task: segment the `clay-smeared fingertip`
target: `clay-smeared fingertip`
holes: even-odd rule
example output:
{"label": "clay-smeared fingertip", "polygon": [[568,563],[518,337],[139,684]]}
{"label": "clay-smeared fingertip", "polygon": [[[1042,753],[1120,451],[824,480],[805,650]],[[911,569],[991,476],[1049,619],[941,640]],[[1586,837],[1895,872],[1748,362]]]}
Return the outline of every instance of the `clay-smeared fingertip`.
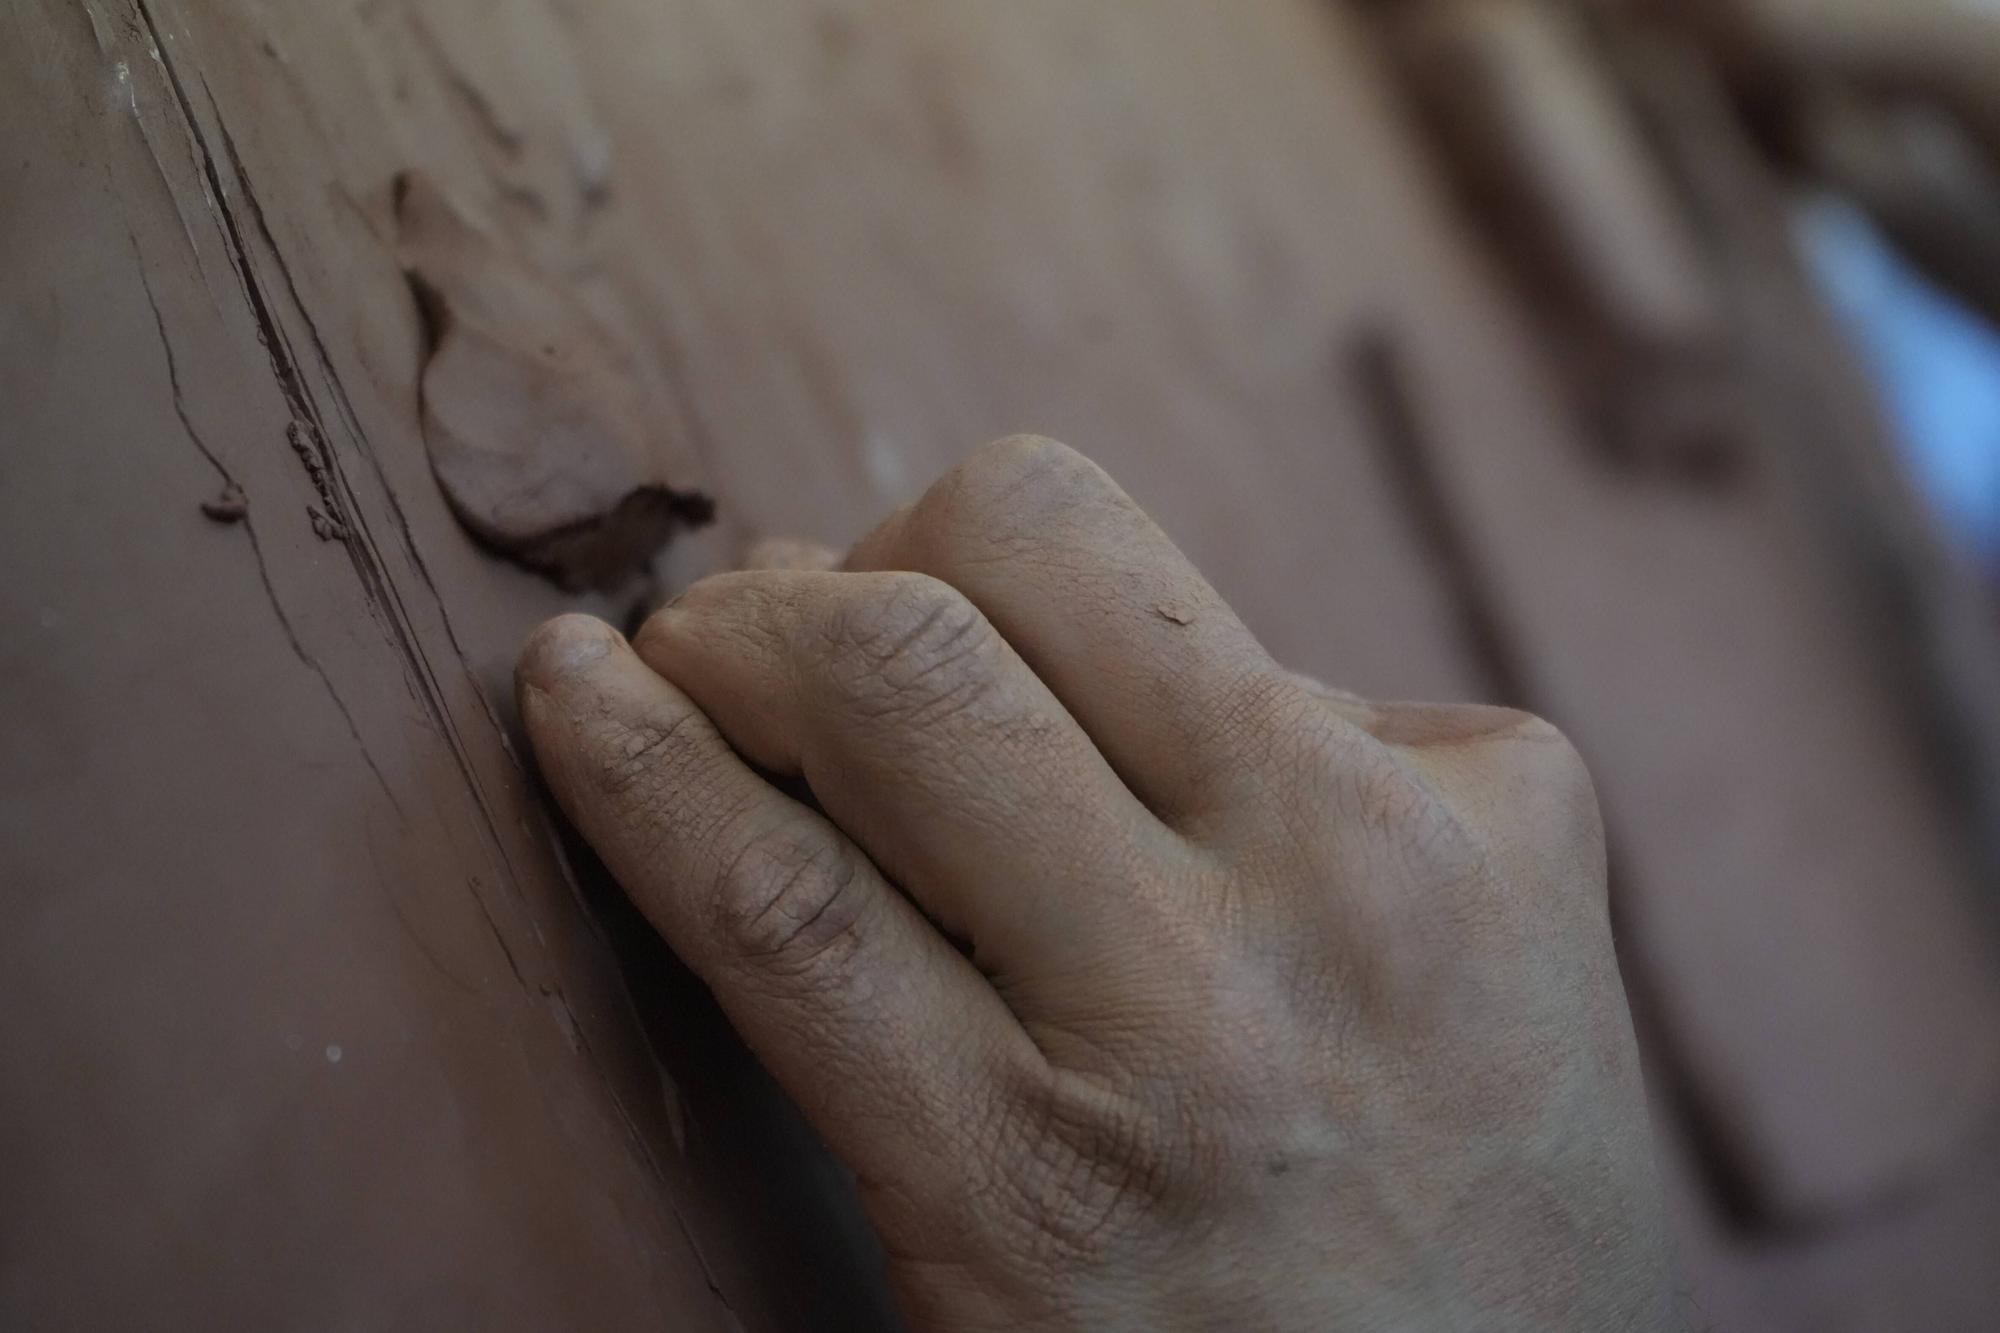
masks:
{"label": "clay-smeared fingertip", "polygon": [[567,679],[588,668],[624,644],[622,636],[606,622],[588,615],[572,613],[556,617],[539,626],[528,639],[517,666],[516,679],[520,686],[553,692]]}

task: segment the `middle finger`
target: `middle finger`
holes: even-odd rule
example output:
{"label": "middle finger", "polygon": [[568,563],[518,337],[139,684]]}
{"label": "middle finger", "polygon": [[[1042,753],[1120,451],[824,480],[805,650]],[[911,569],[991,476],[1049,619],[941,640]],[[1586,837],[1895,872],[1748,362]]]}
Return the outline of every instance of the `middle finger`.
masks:
{"label": "middle finger", "polygon": [[1131,950],[1134,915],[1153,916],[1194,856],[1125,787],[1074,719],[978,610],[952,588],[925,575],[773,571],[730,573],[703,580],[647,623],[633,645],[648,664],[695,700],[741,754],[773,772],[803,777],[830,816],[945,929],[970,945],[976,962],[995,980],[1088,970]]}

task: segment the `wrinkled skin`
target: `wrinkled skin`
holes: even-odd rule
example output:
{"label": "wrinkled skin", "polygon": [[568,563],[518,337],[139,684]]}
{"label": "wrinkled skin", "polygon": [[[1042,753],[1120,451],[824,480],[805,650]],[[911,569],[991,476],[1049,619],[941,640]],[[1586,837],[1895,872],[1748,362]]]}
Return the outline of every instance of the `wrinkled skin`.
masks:
{"label": "wrinkled skin", "polygon": [[[1060,444],[1013,438],[978,452],[828,570],[807,559],[700,581],[627,642],[600,621],[567,615],[536,632],[519,667],[521,711],[554,794],[669,943],[711,986],[739,1030],[856,1174],[910,1320],[921,1329],[1630,1329],[1669,1327],[1672,1290],[1634,1043],[1608,930],[1601,829],[1589,777],[1562,735],[1533,716],[1487,707],[1370,704],[1281,670],[1175,548],[1100,469]],[[803,778],[819,809],[782,792],[766,775]]]}

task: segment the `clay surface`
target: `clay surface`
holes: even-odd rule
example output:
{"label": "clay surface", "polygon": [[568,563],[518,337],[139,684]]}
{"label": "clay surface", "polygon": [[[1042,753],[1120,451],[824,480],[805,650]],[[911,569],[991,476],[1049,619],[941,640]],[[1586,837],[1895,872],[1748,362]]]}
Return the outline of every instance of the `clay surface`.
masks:
{"label": "clay surface", "polygon": [[659,433],[624,353],[571,294],[471,223],[428,177],[411,171],[394,186],[399,257],[423,310],[429,348],[421,379],[424,439],[437,478],[458,517],[483,543],[569,587],[610,587],[639,570],[678,527],[708,522],[713,504],[684,478],[669,477]]}
{"label": "clay surface", "polygon": [[[1813,537],[1794,478],[1753,448],[1740,484],[1694,493],[1603,467],[1516,292],[1503,287],[1350,11],[1318,0],[1227,6],[1207,0],[876,0],[832,10],[756,0],[452,0],[336,6],[313,0],[20,0],[0,8],[0,555],[0,685],[18,722],[0,753],[0,1324],[9,1327],[498,1327],[747,1331],[893,1327],[850,1183],[585,853],[562,838],[512,735],[512,659],[538,619],[578,605],[622,620],[633,598],[566,594],[466,539],[527,545],[700,475],[723,504],[716,524],[655,557],[667,588],[774,532],[843,547],[983,438],[1034,429],[1082,446],[1127,484],[1286,665],[1374,697],[1514,698],[1550,713],[1591,759],[1613,830],[1616,905],[1673,1101],[1661,1123],[1702,1127],[1687,1213],[1713,1229],[1695,1259],[1758,1312],[1742,1330],[1973,1329],[1966,1275],[1990,1274],[1996,1174],[1965,1151],[1991,1104],[1995,972],[1952,827],[1874,633]],[[416,170],[477,229],[424,259],[440,298],[458,293],[467,360],[420,386],[430,355],[390,182]],[[1338,352],[1362,333],[1395,346],[1401,408],[1385,413]],[[542,458],[523,410],[593,459]],[[1752,1206],[1722,1226],[1715,1162]],[[434,464],[438,441],[520,454]],[[507,315],[563,333],[551,362]]]}

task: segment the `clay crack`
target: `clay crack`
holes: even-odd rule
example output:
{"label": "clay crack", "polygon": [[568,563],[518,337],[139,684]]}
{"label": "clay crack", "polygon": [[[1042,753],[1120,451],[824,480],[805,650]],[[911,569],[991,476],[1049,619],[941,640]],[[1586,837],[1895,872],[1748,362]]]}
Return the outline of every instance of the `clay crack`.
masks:
{"label": "clay crack", "polygon": [[[255,278],[233,214],[224,206],[221,210],[234,246],[233,260],[252,297],[262,338],[295,418],[286,433],[327,505],[328,532],[337,523],[348,551],[364,592],[413,678],[419,701],[436,724],[478,809],[490,847],[505,873],[510,891],[519,899],[518,875],[493,811],[426,655],[418,645],[399,592],[381,567],[378,546],[364,516],[356,508],[341,504],[335,496],[348,490],[325,434],[322,419],[284,332]],[[344,423],[356,441],[366,441],[333,369],[330,353],[304,302],[256,196],[230,130],[218,113],[216,117],[224,147],[252,220],[278,268],[287,296],[305,323],[314,352],[325,369]],[[359,445],[400,518],[400,506],[366,443]],[[204,147],[204,166],[221,190],[212,157]],[[204,83],[212,109],[214,96]],[[184,112],[192,119],[192,108],[184,104]]]}
{"label": "clay crack", "polygon": [[147,272],[144,257],[135,235],[128,226],[127,232],[142,290],[151,311],[167,369],[173,409],[188,439],[216,473],[226,487],[240,487],[236,479],[205,439],[193,422],[186,406],[175,350]]}
{"label": "clay crack", "polygon": [[[168,47],[147,0],[134,0],[135,9],[145,25],[147,36],[185,122],[216,215],[223,230],[230,263],[246,299],[279,388],[294,419],[312,424],[314,436],[320,437],[318,417],[285,334],[252,267],[249,252],[236,209],[231,204],[214,154],[174,61],[167,56]],[[323,469],[311,476],[327,509],[338,517],[341,507],[326,482]],[[261,213],[231,147],[232,166],[243,185],[241,195],[261,223]]]}
{"label": "clay crack", "polygon": [[[276,591],[256,528],[246,511],[240,518],[250,543],[258,579],[290,648],[296,658],[317,677],[380,788],[400,818],[407,818],[399,800],[362,736],[357,721],[322,665],[307,649]],[[242,494],[242,486],[197,429],[185,404],[175,352],[158,301],[146,273],[143,255],[128,228],[142,289],[152,314],[166,365],[174,410],[188,440],[224,483],[225,493]]]}
{"label": "clay crack", "polygon": [[[256,270],[248,229],[261,238],[322,370],[340,423],[371,471],[401,532],[403,546],[436,607],[461,671],[505,751],[505,730],[454,633],[442,596],[417,547],[407,516],[360,424],[317,323],[307,308],[254,190],[240,153],[205,78],[202,83],[228,165],[239,183],[240,205],[233,203],[216,156],[146,0],[133,0],[186,126],[188,146],[281,396],[292,417],[286,436],[332,521],[339,519],[360,586],[408,671],[413,694],[437,727],[473,805],[485,841],[514,900],[526,907],[519,871],[429,658],[420,646],[399,588],[388,578],[365,514],[353,502],[311,388],[273,300]],[[405,813],[327,671],[309,651],[278,594],[254,522],[244,525],[260,584],[293,654],[317,677],[399,818]],[[686,523],[705,521],[713,506],[700,493],[660,486],[626,497],[639,512]],[[577,1025],[583,1051],[641,1157],[663,1179],[662,1168],[619,1090]],[[535,993],[483,884],[474,878],[470,893],[516,984],[525,993]],[[725,1311],[735,1314],[677,1201],[670,1200],[673,1215],[705,1284]],[[221,476],[228,470],[195,430],[179,394],[178,366],[169,365],[177,407],[191,439]],[[635,521],[614,511],[549,535],[548,540],[574,539],[594,529]],[[165,343],[164,323],[156,302],[153,307]]]}
{"label": "clay crack", "polygon": [[[347,489],[325,435],[323,421],[283,327],[253,267],[243,227],[228,200],[221,173],[181,79],[162,48],[161,62],[194,142],[236,272],[281,393],[294,418],[286,433],[303,461],[310,459],[307,471],[326,506],[326,516],[360,539],[344,543],[364,593],[412,676],[418,699],[437,725],[479,813],[488,843],[505,873],[511,890],[519,899],[518,876],[494,815],[429,663],[416,642],[399,595],[382,570],[366,521],[339,499]],[[359,428],[340,390],[327,348],[303,301],[255,194],[228,126],[217,113],[216,120],[249,217],[271,252],[287,294],[305,322],[316,353],[334,384],[344,423],[361,439]],[[145,0],[134,0],[158,47],[159,33]],[[212,110],[216,102],[204,79]]]}

